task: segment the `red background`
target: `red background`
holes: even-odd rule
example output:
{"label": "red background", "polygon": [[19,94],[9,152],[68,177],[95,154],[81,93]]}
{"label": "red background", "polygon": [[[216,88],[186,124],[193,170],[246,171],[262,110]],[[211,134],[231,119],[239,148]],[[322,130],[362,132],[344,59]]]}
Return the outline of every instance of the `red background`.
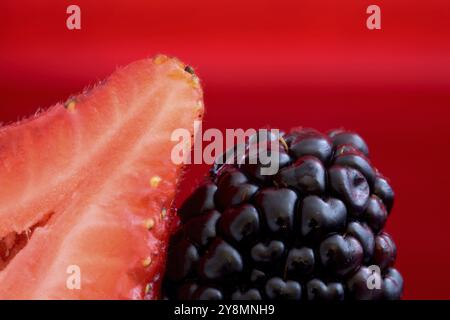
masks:
{"label": "red background", "polygon": [[[370,31],[365,27],[366,9],[373,1],[280,0],[274,1],[220,1],[114,1],[98,0],[60,1],[2,0],[0,6],[0,121],[10,122],[33,113],[39,107],[45,107],[61,100],[106,76],[118,66],[159,52],[177,56],[195,67],[203,81],[207,111],[204,127],[231,128],[245,128],[269,125],[285,129],[298,125],[314,127],[321,130],[343,127],[360,132],[369,144],[374,164],[390,178],[397,195],[395,208],[387,226],[399,248],[397,266],[405,277],[405,299],[450,299],[450,213],[446,206],[449,197],[450,169],[450,3],[446,0],[417,0],[375,1],[382,9],[382,30]],[[65,26],[66,6],[77,3],[82,9],[82,31],[68,31]],[[181,199],[193,186],[192,180],[199,180],[206,167],[194,167],[182,186]]]}

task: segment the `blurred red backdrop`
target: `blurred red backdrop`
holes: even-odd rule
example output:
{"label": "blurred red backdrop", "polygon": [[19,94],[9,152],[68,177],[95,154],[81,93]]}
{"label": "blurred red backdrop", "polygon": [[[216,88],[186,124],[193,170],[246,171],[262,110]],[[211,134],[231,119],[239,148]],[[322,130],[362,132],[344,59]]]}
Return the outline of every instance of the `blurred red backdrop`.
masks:
{"label": "blurred red backdrop", "polygon": [[[294,126],[309,126],[322,130],[343,127],[360,132],[369,144],[374,164],[391,179],[397,198],[388,226],[399,248],[397,265],[406,279],[405,299],[450,299],[450,211],[446,207],[450,189],[450,5],[448,0],[347,1],[315,0],[241,1],[187,1],[175,0],[129,1],[95,0],[61,1],[3,0],[0,4],[0,120],[7,123],[34,113],[37,108],[48,106],[62,100],[111,73],[116,67],[140,58],[160,53],[174,55],[194,66],[203,81],[207,111],[204,127],[229,128],[255,128],[268,125],[285,129]],[[82,9],[82,31],[66,30],[66,7],[75,2]],[[369,31],[365,25],[367,7],[375,3],[382,8],[382,30]],[[192,166],[182,186],[180,200],[191,190],[207,169],[203,166]]]}

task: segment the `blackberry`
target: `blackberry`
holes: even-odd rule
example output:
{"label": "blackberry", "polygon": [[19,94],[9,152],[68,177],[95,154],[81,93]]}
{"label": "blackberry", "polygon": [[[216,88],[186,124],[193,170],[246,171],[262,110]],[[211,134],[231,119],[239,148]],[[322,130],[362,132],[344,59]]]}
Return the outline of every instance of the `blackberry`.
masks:
{"label": "blackberry", "polygon": [[259,162],[251,164],[247,161],[214,165],[209,178],[187,199],[179,210],[180,222],[179,229],[170,241],[166,272],[163,283],[164,295],[170,299],[189,299],[212,300],[224,299],[243,300],[279,299],[308,300],[383,299],[400,299],[403,288],[403,278],[394,267],[397,249],[392,239],[383,229],[394,203],[394,193],[387,180],[371,164],[367,144],[357,133],[339,130],[324,135],[314,130],[297,128],[276,138],[271,133],[264,139],[249,138],[244,161],[250,159],[250,146],[262,144],[273,139],[280,139],[280,149],[267,150],[278,158],[280,169],[274,175],[261,175],[261,169],[265,166]]}

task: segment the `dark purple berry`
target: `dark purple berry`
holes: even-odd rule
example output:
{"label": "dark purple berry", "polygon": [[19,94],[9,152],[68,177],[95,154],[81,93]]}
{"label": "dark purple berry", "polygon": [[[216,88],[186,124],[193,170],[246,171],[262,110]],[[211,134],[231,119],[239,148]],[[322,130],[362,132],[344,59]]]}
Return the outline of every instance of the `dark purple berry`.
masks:
{"label": "dark purple berry", "polygon": [[256,289],[250,289],[244,292],[243,292],[239,290],[235,291],[231,296],[232,300],[262,300],[262,298],[260,292]]}
{"label": "dark purple berry", "polygon": [[314,253],[312,249],[307,247],[303,247],[298,249],[293,247],[289,252],[286,261],[286,265],[285,270],[286,268],[287,275],[294,279],[305,278],[313,273],[315,264],[315,258]]}
{"label": "dark purple berry", "polygon": [[302,194],[321,194],[325,191],[326,185],[326,172],[324,167],[320,160],[311,156],[306,156],[299,159],[292,165],[281,169],[278,175],[275,179],[276,183],[281,186],[295,188]]}
{"label": "dark purple berry", "polygon": [[251,256],[253,261],[266,263],[270,262],[274,262],[279,259],[284,254],[285,247],[282,241],[272,240],[269,244],[259,243],[254,246],[251,250]]}
{"label": "dark purple berry", "polygon": [[167,263],[166,275],[169,279],[173,281],[177,281],[181,280],[189,274],[193,269],[199,258],[198,252],[195,246],[186,239],[181,239],[175,242],[175,245],[170,246],[169,257]]}
{"label": "dark purple berry", "polygon": [[[305,300],[400,299],[403,291],[403,279],[394,266],[396,258],[396,246],[388,234],[383,231],[394,202],[394,193],[387,180],[372,166],[367,146],[359,135],[341,130],[335,131],[326,136],[314,130],[297,128],[286,134],[277,135],[269,133],[250,137],[241,145],[242,151],[235,147],[225,152],[221,160],[227,160],[226,164],[215,164],[206,182],[188,197],[179,210],[181,221],[169,244],[166,271],[163,281],[163,296],[169,299],[198,300],[259,300],[282,299]],[[279,164],[279,171],[267,174],[271,165],[253,156],[274,155]],[[272,142],[279,142],[275,149]]]}
{"label": "dark purple berry", "polygon": [[366,156],[369,156],[369,151],[367,145],[363,139],[359,135],[355,133],[342,130],[333,130],[329,135],[332,140],[334,146],[337,147],[341,145],[352,145]]}
{"label": "dark purple berry", "polygon": [[[305,128],[301,127],[296,127],[298,128],[292,128],[289,133],[284,134],[283,138],[289,147],[290,148],[292,143],[301,133]],[[312,130],[310,129],[306,129],[307,130]]]}
{"label": "dark purple berry", "polygon": [[207,287],[200,287],[195,291],[194,295],[194,299],[197,300],[221,300],[223,299],[223,295],[221,291],[215,288]]}
{"label": "dark purple berry", "polygon": [[360,266],[363,259],[363,249],[360,243],[355,238],[350,236],[332,235],[323,241],[320,245],[319,251],[320,253],[320,259],[323,266],[332,273],[334,273],[339,276],[345,276],[354,271]]}
{"label": "dark purple berry", "polygon": [[258,188],[256,185],[248,183],[247,177],[241,172],[236,170],[232,171],[225,172],[221,175],[218,181],[218,189],[215,195],[216,202],[220,208],[226,208],[232,206],[238,205],[246,202],[257,192]]}
{"label": "dark purple berry", "polygon": [[386,300],[396,300],[400,299],[402,294],[403,288],[403,279],[401,275],[397,270],[393,268],[389,268],[384,276],[383,287],[383,295]]}
{"label": "dark purple berry", "polygon": [[181,207],[178,211],[178,213],[182,221],[186,221],[192,217],[200,215],[205,212],[211,210],[215,208],[214,195],[217,189],[216,185],[212,183],[206,183],[194,191],[185,201]]}
{"label": "dark purple berry", "polygon": [[320,279],[313,279],[308,282],[306,286],[307,290],[307,296],[308,300],[320,300],[324,301],[339,300],[344,300],[345,293],[344,288],[342,284],[337,282],[333,282],[326,284]]}
{"label": "dark purple berry", "polygon": [[347,213],[346,208],[343,202],[334,198],[330,198],[325,201],[317,196],[308,196],[303,201],[301,212],[301,232],[303,236],[312,236],[316,238],[320,238],[332,232],[336,232],[345,228]]}
{"label": "dark purple berry", "polygon": [[227,192],[219,194],[219,199],[221,199],[220,204],[220,208],[226,208],[232,206],[238,205],[246,202],[253,197],[254,194],[258,191],[258,187],[252,184],[244,184],[236,187],[231,187]]}
{"label": "dark purple berry", "polygon": [[187,221],[185,231],[186,237],[191,241],[199,246],[204,246],[208,244],[210,240],[216,237],[216,224],[220,217],[221,216],[219,212],[215,210],[210,211],[203,214],[204,215],[194,217]]}
{"label": "dark purple berry", "polygon": [[336,147],[334,155],[334,158],[336,158],[344,154],[358,154],[359,152],[359,150],[354,146],[350,144],[343,144],[345,145],[340,145]]}
{"label": "dark purple berry", "polygon": [[266,275],[263,271],[257,269],[253,269],[251,272],[250,277],[250,281],[255,284],[261,284],[264,282],[265,282],[267,276]]}
{"label": "dark purple berry", "polygon": [[375,171],[370,163],[370,161],[360,154],[354,153],[345,153],[340,155],[335,158],[334,163],[337,165],[351,167],[357,170],[364,175],[369,185],[373,186],[376,176]]}
{"label": "dark purple berry", "polygon": [[380,267],[383,270],[394,265],[396,259],[396,255],[397,251],[395,243],[392,239],[387,233],[384,232],[376,236],[375,240],[374,263]]}
{"label": "dark purple berry", "polygon": [[366,179],[357,169],[335,165],[328,170],[329,174],[330,187],[333,194],[343,200],[345,204],[349,207],[352,214],[358,217],[367,207],[370,194],[370,189]]}
{"label": "dark purple berry", "polygon": [[237,169],[231,168],[228,170],[223,172],[219,177],[217,182],[218,186],[219,189],[223,189],[226,191],[229,187],[238,186],[244,184],[248,182],[248,180],[247,176]]}
{"label": "dark purple berry", "polygon": [[[291,162],[291,159],[287,152],[282,144],[280,144],[278,149],[272,150],[271,145],[261,144],[255,146],[251,146],[246,155],[240,168],[247,174],[254,179],[261,182],[272,182],[273,178],[278,172],[279,168],[282,168]],[[274,158],[277,164],[271,164],[269,161]]]}
{"label": "dark purple berry", "polygon": [[238,251],[229,244],[222,240],[216,240],[208,249],[207,253],[202,258],[199,262],[199,273],[202,278],[212,280],[222,279],[240,272],[243,270],[243,261]]}
{"label": "dark purple berry", "polygon": [[191,300],[194,298],[194,294],[197,289],[198,289],[198,285],[194,282],[190,281],[185,283],[178,289],[177,296],[177,298],[180,300]]}
{"label": "dark purple berry", "polygon": [[383,203],[379,197],[375,195],[371,195],[368,206],[363,216],[367,223],[372,229],[376,233],[382,230],[387,220],[388,214]]}
{"label": "dark purple berry", "polygon": [[284,300],[300,300],[302,294],[302,290],[301,286],[298,282],[289,280],[285,282],[280,277],[275,277],[268,280],[265,286],[265,292],[269,299]]}
{"label": "dark purple berry", "polygon": [[287,235],[292,231],[297,201],[297,196],[295,192],[289,189],[281,188],[283,189],[276,189],[272,188],[263,190],[256,195],[255,204],[261,211],[264,220],[267,227],[270,232],[283,234]]}
{"label": "dark purple berry", "polygon": [[259,230],[259,216],[257,211],[251,204],[246,204],[238,207],[231,207],[225,210],[220,219],[219,225],[219,229],[224,236],[234,241],[239,242],[253,238],[258,234]]}
{"label": "dark purple berry", "polygon": [[305,129],[293,135],[295,136],[290,140],[290,150],[293,155],[297,158],[310,155],[315,157],[319,159],[324,163],[328,162],[331,156],[332,152],[332,145],[329,139],[324,135],[312,129]]}
{"label": "dark purple berry", "polygon": [[390,213],[394,203],[394,192],[389,184],[387,179],[383,177],[379,176],[375,179],[374,188],[374,194],[378,196],[383,202],[385,206],[388,213]]}
{"label": "dark purple berry", "polygon": [[369,227],[365,224],[358,222],[354,221],[349,223],[347,229],[346,233],[352,236],[358,240],[362,247],[364,251],[364,261],[369,262],[372,257],[374,253],[375,243],[375,239],[373,233]]}

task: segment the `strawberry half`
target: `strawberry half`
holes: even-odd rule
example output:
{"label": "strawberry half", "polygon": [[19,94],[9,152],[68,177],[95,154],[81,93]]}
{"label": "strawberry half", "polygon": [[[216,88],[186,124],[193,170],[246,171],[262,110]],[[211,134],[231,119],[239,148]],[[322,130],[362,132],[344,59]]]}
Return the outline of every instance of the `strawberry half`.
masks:
{"label": "strawberry half", "polygon": [[[193,134],[193,121],[201,118],[203,111],[202,93],[198,79],[191,70],[179,61],[165,56],[158,56],[153,59],[139,61],[117,71],[106,81],[88,92],[72,97],[64,104],[59,103],[35,117],[0,129],[0,229],[0,299],[126,299],[157,298],[172,216],[171,208],[182,167],[171,162],[171,151],[176,142],[171,142],[171,132],[178,128],[186,128]],[[183,152],[188,153],[188,144]]]}

